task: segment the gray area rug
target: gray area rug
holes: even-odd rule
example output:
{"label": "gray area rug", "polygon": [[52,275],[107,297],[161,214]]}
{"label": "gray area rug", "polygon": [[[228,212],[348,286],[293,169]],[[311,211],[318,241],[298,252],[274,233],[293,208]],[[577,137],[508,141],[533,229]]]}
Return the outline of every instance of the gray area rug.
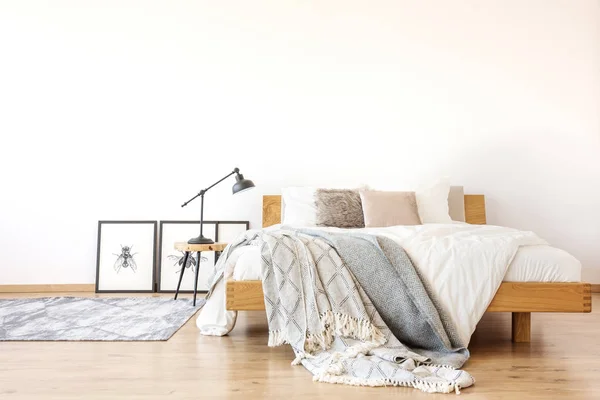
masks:
{"label": "gray area rug", "polygon": [[189,320],[204,303],[204,299],[199,299],[195,308],[189,299],[181,299],[144,297],[130,298],[87,298],[65,297],[46,297],[44,298],[0,299],[0,341],[160,341],[169,339],[179,328]]}

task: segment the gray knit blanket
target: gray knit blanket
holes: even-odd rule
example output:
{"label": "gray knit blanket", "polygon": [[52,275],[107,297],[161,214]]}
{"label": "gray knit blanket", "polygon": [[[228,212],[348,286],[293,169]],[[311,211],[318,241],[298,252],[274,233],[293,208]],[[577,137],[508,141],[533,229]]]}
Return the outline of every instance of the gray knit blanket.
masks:
{"label": "gray knit blanket", "polygon": [[401,247],[389,239],[373,235],[280,229],[267,231],[250,231],[229,246],[219,261],[213,286],[222,278],[224,261],[235,247],[246,245],[257,245],[261,247],[263,289],[269,328],[269,346],[290,344],[297,358],[291,364],[302,364],[312,373],[314,381],[369,386],[409,386],[428,392],[450,393],[472,385],[475,381],[467,372],[455,369],[465,363],[469,353],[461,344],[452,323],[423,284],[409,258]]}

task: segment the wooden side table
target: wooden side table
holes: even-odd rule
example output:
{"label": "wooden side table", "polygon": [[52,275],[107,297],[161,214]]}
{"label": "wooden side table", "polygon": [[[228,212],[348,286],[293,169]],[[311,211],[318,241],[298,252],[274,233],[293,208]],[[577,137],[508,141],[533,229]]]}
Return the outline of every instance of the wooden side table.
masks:
{"label": "wooden side table", "polygon": [[174,299],[177,299],[185,269],[191,252],[197,252],[197,258],[198,260],[195,273],[194,293],[193,300],[193,305],[196,305],[197,288],[200,264],[201,264],[201,252],[213,251],[216,253],[215,262],[216,262],[221,251],[225,249],[228,243],[200,244],[189,244],[186,242],[176,242],[174,248],[179,251],[184,252],[184,258],[176,291]]}

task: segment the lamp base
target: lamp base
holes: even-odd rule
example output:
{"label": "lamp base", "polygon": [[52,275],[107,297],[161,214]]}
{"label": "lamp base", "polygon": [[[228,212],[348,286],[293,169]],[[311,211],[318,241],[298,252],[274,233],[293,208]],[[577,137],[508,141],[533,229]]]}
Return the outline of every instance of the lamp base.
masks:
{"label": "lamp base", "polygon": [[190,239],[187,243],[190,244],[213,244],[215,243],[212,239],[204,237],[202,235],[195,238]]}

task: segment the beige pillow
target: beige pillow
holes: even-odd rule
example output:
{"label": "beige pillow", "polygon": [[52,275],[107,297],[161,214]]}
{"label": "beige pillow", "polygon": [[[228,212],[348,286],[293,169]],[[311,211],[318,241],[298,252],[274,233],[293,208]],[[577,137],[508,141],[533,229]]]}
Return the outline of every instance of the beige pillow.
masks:
{"label": "beige pillow", "polygon": [[450,216],[453,221],[458,221],[465,222],[464,196],[464,190],[462,186],[451,186],[450,188],[448,197],[449,213]]}
{"label": "beige pillow", "polygon": [[360,194],[363,210],[365,227],[385,227],[399,225],[420,225],[421,223],[418,212],[415,194],[414,192],[399,192],[377,191],[361,191]]}

